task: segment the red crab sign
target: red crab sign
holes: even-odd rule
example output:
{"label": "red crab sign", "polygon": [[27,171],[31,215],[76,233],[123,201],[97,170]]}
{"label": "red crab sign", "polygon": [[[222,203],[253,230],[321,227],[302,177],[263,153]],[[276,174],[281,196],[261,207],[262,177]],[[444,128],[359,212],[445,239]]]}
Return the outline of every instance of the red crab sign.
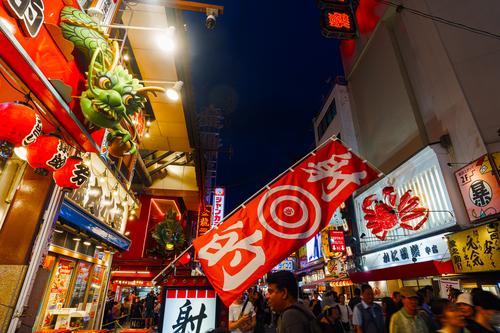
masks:
{"label": "red crab sign", "polygon": [[395,227],[399,227],[410,230],[419,230],[428,219],[429,210],[423,207],[419,207],[420,201],[419,197],[411,195],[411,190],[406,191],[401,197],[397,205],[397,197],[393,186],[387,186],[382,189],[383,200],[377,200],[377,195],[373,194],[367,197],[363,200],[362,207],[364,214],[364,218],[367,222],[366,226],[375,236],[381,240],[385,240],[387,233]]}

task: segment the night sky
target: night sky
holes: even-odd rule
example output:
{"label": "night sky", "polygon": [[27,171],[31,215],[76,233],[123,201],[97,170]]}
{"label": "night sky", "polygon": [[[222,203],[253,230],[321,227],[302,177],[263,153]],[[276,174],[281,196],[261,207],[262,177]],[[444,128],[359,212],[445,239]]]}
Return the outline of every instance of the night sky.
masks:
{"label": "night sky", "polygon": [[185,12],[185,19],[188,26],[189,49],[191,62],[191,71],[196,106],[198,111],[210,104],[223,109],[225,120],[221,135],[224,151],[232,145],[233,153],[231,158],[226,154],[220,154],[217,175],[217,185],[226,187],[226,214],[231,211],[315,147],[312,119],[319,113],[323,98],[328,92],[335,77],[343,74],[339,55],[337,40],[321,37],[319,25],[319,12],[314,1],[221,1],[211,3],[225,6],[224,14],[218,17],[215,30],[205,29],[205,16],[200,13]]}

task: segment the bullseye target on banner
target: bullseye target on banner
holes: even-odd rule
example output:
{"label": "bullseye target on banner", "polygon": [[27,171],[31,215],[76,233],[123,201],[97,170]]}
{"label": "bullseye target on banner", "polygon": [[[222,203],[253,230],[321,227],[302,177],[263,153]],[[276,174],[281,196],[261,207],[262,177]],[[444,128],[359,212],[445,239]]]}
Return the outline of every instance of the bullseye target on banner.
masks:
{"label": "bullseye target on banner", "polygon": [[258,217],[259,221],[266,230],[279,237],[287,239],[299,239],[308,238],[313,235],[318,233],[321,220],[321,207],[317,199],[309,192],[301,187],[297,186],[284,185],[270,189],[261,199],[258,206]]}

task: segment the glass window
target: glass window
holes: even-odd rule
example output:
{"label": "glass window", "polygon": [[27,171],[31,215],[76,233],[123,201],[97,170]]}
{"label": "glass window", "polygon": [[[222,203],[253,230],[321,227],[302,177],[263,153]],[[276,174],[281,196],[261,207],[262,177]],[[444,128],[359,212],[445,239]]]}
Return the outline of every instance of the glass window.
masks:
{"label": "glass window", "polygon": [[78,262],[78,269],[73,289],[73,293],[71,299],[69,307],[72,308],[76,308],[79,310],[83,310],[85,293],[86,292],[88,283],[91,266],[91,264],[86,262]]}
{"label": "glass window", "polygon": [[53,313],[63,308],[66,298],[75,266],[75,261],[62,258],[60,258],[57,264],[56,270],[53,272],[53,276],[49,288],[49,294],[45,311],[45,313],[42,325],[42,329],[53,329],[56,323],[55,321],[58,316]]}
{"label": "glass window", "polygon": [[88,293],[86,307],[85,311],[89,314],[90,320],[88,326],[91,329],[95,320],[99,304],[99,300],[101,288],[103,284],[104,274],[106,267],[99,265],[95,265],[92,274],[91,282]]}

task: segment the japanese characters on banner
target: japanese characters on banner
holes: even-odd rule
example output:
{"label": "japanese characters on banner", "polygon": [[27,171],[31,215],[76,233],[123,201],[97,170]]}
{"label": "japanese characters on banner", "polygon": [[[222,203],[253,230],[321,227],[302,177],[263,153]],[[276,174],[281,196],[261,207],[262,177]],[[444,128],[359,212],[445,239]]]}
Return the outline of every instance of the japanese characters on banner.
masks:
{"label": "japanese characters on banner", "polygon": [[286,257],[313,237],[328,224],[336,208],[350,196],[353,191],[377,178],[378,172],[335,139],[331,139],[286,172],[243,205],[221,225],[193,241],[200,262],[206,275],[224,303],[228,306],[244,291]]}
{"label": "japanese characters on banner", "polygon": [[216,324],[216,296],[214,290],[198,289],[167,289],[164,308],[163,321],[163,328],[162,332],[197,333],[207,332],[214,329]]}
{"label": "japanese characters on banner", "polygon": [[500,262],[500,253],[499,228],[500,222],[497,221],[452,234],[447,236],[450,255],[453,263],[455,272],[460,273],[472,272],[491,271],[499,270]]}
{"label": "japanese characters on banner", "polygon": [[211,221],[210,221],[212,214],[212,206],[208,205],[207,205],[203,211],[201,211],[198,217],[197,236],[198,237],[202,236],[203,235],[211,229]]}
{"label": "japanese characters on banner", "polygon": [[[455,175],[460,188],[461,192],[470,221],[473,222],[489,215],[493,215],[498,213],[500,209],[500,181],[497,176],[497,170],[494,169],[500,166],[491,163],[487,155],[485,155],[456,172]],[[497,160],[499,153],[493,154],[493,160]]]}
{"label": "japanese characters on banner", "polygon": [[389,249],[368,254],[363,256],[363,264],[366,270],[372,270],[395,266],[433,260],[445,260],[449,258],[448,248],[444,239],[444,233],[436,236],[426,238],[418,241],[412,242],[399,246],[394,246]]}
{"label": "japanese characters on banner", "polygon": [[213,226],[217,226],[218,225],[223,221],[224,215],[224,209],[225,189],[222,187],[217,187],[214,192],[213,203],[213,211],[212,222]]}

